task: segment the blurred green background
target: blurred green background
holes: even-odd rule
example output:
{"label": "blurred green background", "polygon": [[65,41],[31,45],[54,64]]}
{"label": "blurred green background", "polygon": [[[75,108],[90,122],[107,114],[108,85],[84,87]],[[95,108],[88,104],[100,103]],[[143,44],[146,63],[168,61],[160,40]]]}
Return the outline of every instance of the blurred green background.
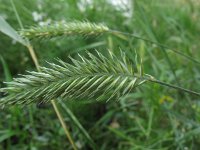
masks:
{"label": "blurred green background", "polygon": [[[173,89],[166,88],[155,84],[149,83],[140,87],[126,97],[122,97],[119,102],[111,101],[109,103],[92,101],[64,101],[63,105],[67,106],[74,114],[70,114],[64,107],[59,106],[62,113],[68,126],[73,139],[79,149],[87,150],[96,148],[102,150],[147,150],[152,149],[175,150],[198,150],[200,146],[200,98],[192,95],[181,93]],[[67,22],[76,20],[103,23],[112,29],[129,33],[160,43],[164,44],[196,59],[200,61],[200,0],[102,0],[8,0],[0,0],[0,15],[17,31],[21,29],[18,20],[20,20],[25,28],[37,25],[47,25],[54,21],[65,21]],[[56,57],[68,62],[67,57],[70,55],[76,58],[78,52],[84,55],[86,50],[92,52],[96,49],[104,54],[108,49],[117,55],[120,53],[120,49],[124,51],[131,60],[135,59],[135,50],[142,59],[145,73],[151,74],[160,80],[178,85],[198,92],[200,88],[200,65],[184,58],[168,49],[164,49],[155,44],[149,43],[129,36],[118,37],[110,34],[106,34],[95,38],[64,38],[47,41],[31,41],[32,44],[41,65],[45,66],[47,61],[54,62]],[[61,149],[73,149],[68,141],[52,107],[50,104],[40,105],[33,104],[22,108],[14,106],[10,108],[2,109],[0,115],[0,150],[35,150],[46,149],[50,150]],[[36,70],[27,48],[6,35],[0,32],[0,87],[5,86],[2,81],[10,81],[19,74],[23,74],[28,70]],[[92,141],[88,140],[74,121],[70,118],[76,117],[79,125],[82,125],[87,133],[91,137]],[[18,12],[19,18],[17,16],[16,10]]]}

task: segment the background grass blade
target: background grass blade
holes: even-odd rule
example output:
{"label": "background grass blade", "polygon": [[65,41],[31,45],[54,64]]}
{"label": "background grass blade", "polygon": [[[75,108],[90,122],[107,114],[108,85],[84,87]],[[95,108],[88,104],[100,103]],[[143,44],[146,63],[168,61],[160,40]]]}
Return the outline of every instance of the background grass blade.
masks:
{"label": "background grass blade", "polygon": [[6,82],[12,81],[12,76],[8,66],[6,62],[2,56],[0,54],[0,60],[4,71],[5,79]]}
{"label": "background grass blade", "polygon": [[5,34],[12,38],[13,39],[25,46],[29,45],[28,44],[28,42],[21,37],[15,30],[16,29],[14,29],[4,20],[2,16],[0,16],[0,31]]}
{"label": "background grass blade", "polygon": [[85,137],[88,143],[91,147],[92,149],[96,150],[97,148],[97,147],[95,143],[92,138],[91,138],[89,134],[84,128],[73,113],[68,107],[67,105],[66,105],[61,101],[59,102],[66,113],[70,118],[71,120],[75,125],[82,133]]}
{"label": "background grass blade", "polygon": [[8,139],[13,136],[17,134],[17,132],[9,130],[2,130],[4,131],[0,131],[0,143],[7,139]]}

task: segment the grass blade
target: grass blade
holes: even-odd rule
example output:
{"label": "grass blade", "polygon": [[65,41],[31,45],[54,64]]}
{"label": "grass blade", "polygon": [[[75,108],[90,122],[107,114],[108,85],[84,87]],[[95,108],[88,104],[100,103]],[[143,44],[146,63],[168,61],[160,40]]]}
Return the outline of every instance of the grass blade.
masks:
{"label": "grass blade", "polygon": [[6,62],[2,56],[0,54],[0,60],[2,64],[4,73],[5,75],[5,81],[7,82],[12,81],[12,76],[8,66]]}
{"label": "grass blade", "polygon": [[21,37],[15,30],[16,29],[14,29],[5,21],[3,17],[0,16],[0,31],[13,39],[25,46],[29,45],[28,44],[28,42]]}
{"label": "grass blade", "polygon": [[69,106],[65,105],[62,101],[59,101],[59,102],[67,114],[73,122],[82,133],[84,135],[88,142],[92,149],[93,148],[95,150],[96,148],[97,150],[96,145],[88,133],[81,124],[73,113],[68,107]]}

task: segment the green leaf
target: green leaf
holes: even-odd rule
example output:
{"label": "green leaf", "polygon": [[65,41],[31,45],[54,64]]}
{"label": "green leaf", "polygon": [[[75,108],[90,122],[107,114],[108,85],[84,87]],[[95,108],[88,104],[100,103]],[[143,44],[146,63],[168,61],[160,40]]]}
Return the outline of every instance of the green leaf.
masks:
{"label": "green leaf", "polygon": [[12,76],[8,66],[6,62],[2,56],[0,54],[0,60],[2,64],[4,73],[5,75],[5,79],[6,77],[5,81],[7,82],[12,81]]}
{"label": "green leaf", "polygon": [[72,121],[77,127],[78,129],[79,127],[79,129],[85,137],[90,145],[94,150],[97,149],[96,146],[96,145],[92,139],[89,134],[84,128],[73,113],[68,107],[69,106],[65,105],[61,100],[60,103],[63,108]]}
{"label": "green leaf", "polygon": [[3,17],[0,16],[0,31],[13,39],[25,46],[29,45],[28,44],[28,42],[21,37],[15,30],[16,29],[14,29],[5,21]]}
{"label": "green leaf", "polygon": [[0,132],[0,142],[2,142],[7,139],[13,136],[14,135],[16,135],[16,132],[8,130],[4,130]]}

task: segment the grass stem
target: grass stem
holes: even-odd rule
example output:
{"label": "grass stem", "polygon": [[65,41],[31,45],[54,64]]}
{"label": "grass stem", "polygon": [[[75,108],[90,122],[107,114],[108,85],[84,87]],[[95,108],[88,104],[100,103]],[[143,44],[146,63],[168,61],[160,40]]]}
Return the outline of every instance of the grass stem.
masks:
{"label": "grass stem", "polygon": [[61,124],[68,139],[72,146],[74,150],[77,150],[76,146],[70,134],[69,130],[68,130],[63,118],[59,110],[58,111],[58,107],[57,107],[55,102],[53,101],[55,100],[51,100],[51,102],[57,115],[57,117],[58,117]]}
{"label": "grass stem", "polygon": [[124,35],[131,36],[137,39],[145,41],[150,43],[155,44],[160,47],[165,49],[166,50],[170,50],[179,55],[191,61],[200,65],[200,61],[195,59],[192,57],[182,53],[182,52],[179,51],[169,47],[165,45],[161,44],[157,42],[152,41],[148,39],[140,37],[136,35],[130,33],[118,31],[116,30],[109,30],[109,32],[115,35],[120,35],[118,34]]}
{"label": "grass stem", "polygon": [[178,86],[168,83],[158,80],[152,77],[142,77],[142,79],[144,79],[148,81],[162,85],[168,87],[173,88],[177,90],[186,92],[190,94],[197,95],[195,96],[200,96],[200,93],[187,89],[186,89],[182,87]]}
{"label": "grass stem", "polygon": [[[58,118],[63,128],[66,135],[74,150],[78,150],[77,149],[75,145],[74,141],[73,141],[69,131],[67,128],[66,123],[65,125],[64,119],[59,110],[56,104],[53,100],[51,100],[51,104],[52,104]],[[38,71],[40,72],[40,69],[38,60],[34,50],[32,46],[30,45],[28,46],[27,47],[34,63]]]}

